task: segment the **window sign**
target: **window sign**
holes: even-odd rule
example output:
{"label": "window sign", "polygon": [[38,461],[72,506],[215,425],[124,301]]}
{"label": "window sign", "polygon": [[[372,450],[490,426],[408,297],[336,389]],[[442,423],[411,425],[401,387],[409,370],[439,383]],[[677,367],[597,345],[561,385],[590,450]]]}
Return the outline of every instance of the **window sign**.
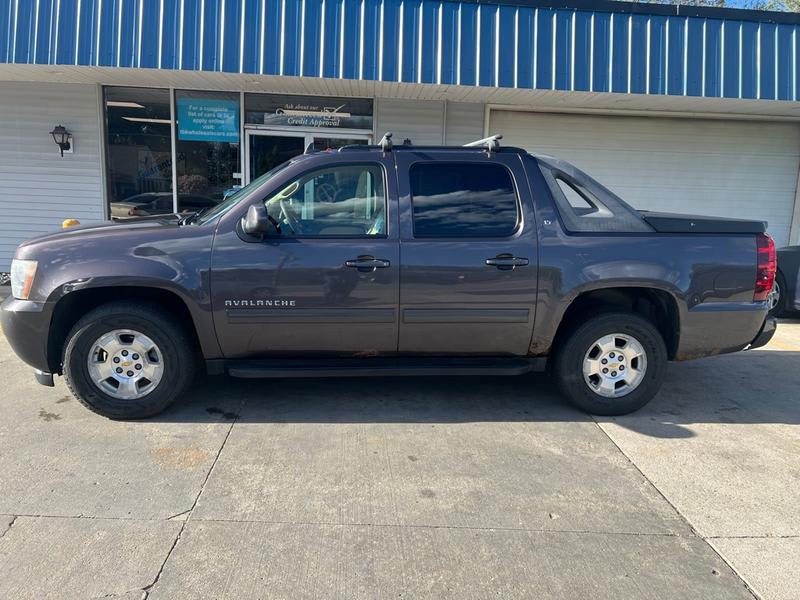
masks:
{"label": "window sign", "polygon": [[291,126],[324,129],[334,129],[338,128],[372,130],[372,100],[368,99],[265,94],[246,94],[245,99],[246,123],[250,124],[280,126]]}
{"label": "window sign", "polygon": [[178,116],[176,148],[176,184],[179,211],[196,210],[213,205],[221,201],[233,186],[242,183],[240,179],[241,172],[239,134],[239,93],[233,92],[187,91],[175,90],[176,112]]}
{"label": "window sign", "polygon": [[192,141],[225,142],[237,143],[239,139],[239,103],[234,100],[204,98],[178,97],[177,102],[178,134],[179,140]]}

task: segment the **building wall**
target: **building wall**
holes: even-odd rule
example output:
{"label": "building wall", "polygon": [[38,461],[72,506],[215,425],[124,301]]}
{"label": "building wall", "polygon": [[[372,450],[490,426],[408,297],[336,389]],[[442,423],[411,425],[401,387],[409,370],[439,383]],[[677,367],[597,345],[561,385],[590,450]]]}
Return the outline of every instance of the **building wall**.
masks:
{"label": "building wall", "polygon": [[483,138],[484,134],[485,105],[480,103],[447,102],[446,111],[446,136],[445,143],[449,145],[462,145]]}
{"label": "building wall", "polygon": [[[0,129],[2,136],[0,147],[0,180],[2,187],[0,198],[0,271],[8,271],[16,246],[24,240],[47,231],[58,229],[65,218],[77,218],[83,221],[104,219],[104,205],[100,135],[98,87],[94,85],[39,83],[0,82]],[[75,137],[74,153],[60,157],[58,149],[49,133],[58,124],[64,125]]]}
{"label": "building wall", "polygon": [[478,103],[468,103],[437,101],[385,99],[376,100],[375,131],[377,141],[385,132],[392,131],[394,143],[401,144],[407,137],[415,145],[460,145],[483,137],[485,105]]}

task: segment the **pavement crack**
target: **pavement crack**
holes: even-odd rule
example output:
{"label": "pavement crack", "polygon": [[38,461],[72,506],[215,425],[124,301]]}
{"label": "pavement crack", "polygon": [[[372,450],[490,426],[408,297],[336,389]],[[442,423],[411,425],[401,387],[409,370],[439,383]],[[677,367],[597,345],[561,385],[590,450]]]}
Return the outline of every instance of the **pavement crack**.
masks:
{"label": "pavement crack", "polygon": [[704,536],[704,540],[713,540],[744,539],[761,539],[765,540],[770,539],[800,539],[800,535],[783,535],[765,534],[763,535],[750,535],[708,536]]}
{"label": "pavement crack", "polygon": [[560,529],[525,527],[487,526],[412,524],[376,523],[327,521],[300,521],[278,520],[201,518],[195,520],[205,523],[229,523],[301,526],[386,528],[445,530],[486,532],[510,532],[583,535],[633,536],[650,537],[668,537],[679,538],[684,536],[679,533],[671,532],[606,531],[582,529]]}
{"label": "pavement crack", "polygon": [[11,516],[13,517],[11,521],[7,527],[1,532],[0,533],[0,539],[4,537],[11,529],[14,525],[19,517],[19,515],[15,515]]}
{"label": "pavement crack", "polygon": [[141,600],[147,600],[152,590],[159,581],[170,558],[179,543],[189,521],[200,499],[232,432],[235,425],[241,417],[240,416],[246,400],[242,399],[239,408],[239,412],[235,414],[235,418],[231,422],[220,446],[209,468],[190,509],[172,517],[170,519],[184,515],[185,517],[178,532],[161,565],[153,581],[142,589],[144,593]]}
{"label": "pavement crack", "polygon": [[145,521],[163,520],[161,519],[128,517],[124,517],[95,515],[86,515],[80,514],[76,515],[62,514],[49,514],[27,513],[21,513],[15,516],[17,517],[51,519],[83,519],[90,520],[113,521]]}
{"label": "pavement crack", "polygon": [[117,598],[130,597],[130,594],[140,593],[142,600],[146,597],[144,589],[140,588],[136,588],[118,593],[110,593],[104,594],[100,596],[95,596],[90,600],[100,600]]}
{"label": "pavement crack", "polygon": [[166,518],[166,520],[185,520],[191,512],[192,509],[188,509],[186,510],[176,514]]}

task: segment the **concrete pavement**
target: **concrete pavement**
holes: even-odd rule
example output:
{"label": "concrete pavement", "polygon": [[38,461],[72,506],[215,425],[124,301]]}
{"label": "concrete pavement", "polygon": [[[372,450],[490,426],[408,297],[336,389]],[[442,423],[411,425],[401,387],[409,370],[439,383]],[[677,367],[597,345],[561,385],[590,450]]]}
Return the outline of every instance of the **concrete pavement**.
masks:
{"label": "concrete pavement", "polygon": [[92,415],[71,398],[60,380],[54,390],[37,386],[0,335],[0,412],[0,597],[5,598],[381,598],[391,596],[409,598],[753,598],[753,592],[774,599],[797,597],[797,495],[800,466],[797,395],[800,324],[783,325],[771,349],[671,366],[663,393],[649,406],[633,416],[596,421],[564,405],[543,377],[245,381],[213,377],[163,416],[144,422],[116,423]]}
{"label": "concrete pavement", "polygon": [[783,320],[772,343],[766,349],[680,365],[681,378],[671,378],[655,403],[632,415],[611,419],[598,419],[600,426],[705,540],[728,560],[744,579],[765,598],[800,599],[800,506],[800,330],[800,321]]}

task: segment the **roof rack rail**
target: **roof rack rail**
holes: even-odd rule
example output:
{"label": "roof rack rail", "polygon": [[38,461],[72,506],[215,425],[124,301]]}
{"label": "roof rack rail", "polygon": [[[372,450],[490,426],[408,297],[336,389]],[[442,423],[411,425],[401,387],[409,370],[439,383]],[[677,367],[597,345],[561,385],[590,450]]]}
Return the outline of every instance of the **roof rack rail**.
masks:
{"label": "roof rack rail", "polygon": [[500,141],[503,137],[502,135],[494,135],[488,137],[465,144],[464,143],[464,147],[485,147],[489,153],[490,152],[498,150],[500,146]]}
{"label": "roof rack rail", "polygon": [[391,152],[393,144],[392,143],[392,132],[386,132],[378,144],[381,148],[383,152]]}

